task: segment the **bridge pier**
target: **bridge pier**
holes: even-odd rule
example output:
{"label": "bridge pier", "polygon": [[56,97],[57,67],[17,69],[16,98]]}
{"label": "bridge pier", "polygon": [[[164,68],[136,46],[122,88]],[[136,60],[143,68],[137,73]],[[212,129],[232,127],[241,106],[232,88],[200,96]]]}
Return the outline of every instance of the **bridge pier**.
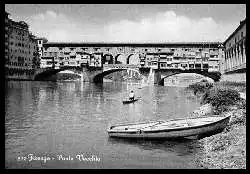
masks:
{"label": "bridge pier", "polygon": [[98,83],[102,83],[103,81],[103,79],[102,78],[98,79],[100,78],[96,79],[95,77],[97,77],[95,76],[103,72],[103,69],[101,68],[90,67],[88,68],[83,68],[82,71],[82,81],[85,82]]}
{"label": "bridge pier", "polygon": [[140,73],[145,77],[146,77],[146,80],[149,85],[159,84],[159,83],[161,80],[161,72],[157,69],[148,68],[146,69],[140,69]]}
{"label": "bridge pier", "polygon": [[154,73],[154,77],[153,75],[154,79],[153,77],[154,83],[155,84],[159,84],[161,80],[161,74],[159,70],[158,69],[154,69],[153,71]]}

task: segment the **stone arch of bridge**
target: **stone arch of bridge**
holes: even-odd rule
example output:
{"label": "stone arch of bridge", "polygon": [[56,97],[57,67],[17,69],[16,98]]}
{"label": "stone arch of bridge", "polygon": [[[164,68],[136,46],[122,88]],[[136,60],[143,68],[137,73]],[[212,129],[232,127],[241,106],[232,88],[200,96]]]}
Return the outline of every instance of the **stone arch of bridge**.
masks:
{"label": "stone arch of bridge", "polygon": [[191,73],[198,74],[203,76],[208,77],[214,80],[215,81],[219,81],[221,76],[221,73],[219,72],[215,72],[199,71],[184,71],[186,72],[179,70],[178,71],[174,71],[170,73],[166,74],[168,75],[162,75],[164,76],[159,79],[161,80],[158,80],[158,84],[160,85],[164,85],[164,79],[174,75],[185,73]]}
{"label": "stone arch of bridge", "polygon": [[119,69],[112,69],[105,71],[101,72],[103,73],[96,74],[93,78],[93,82],[95,83],[99,83],[103,82],[103,77],[107,75],[115,72],[127,70],[127,68],[123,68]]}
{"label": "stone arch of bridge", "polygon": [[64,68],[56,69],[52,68],[40,69],[35,73],[33,79],[36,80],[42,80],[58,73],[65,70],[69,70],[73,72],[77,75],[82,78],[82,73],[81,75],[82,68],[80,67],[62,67]]}

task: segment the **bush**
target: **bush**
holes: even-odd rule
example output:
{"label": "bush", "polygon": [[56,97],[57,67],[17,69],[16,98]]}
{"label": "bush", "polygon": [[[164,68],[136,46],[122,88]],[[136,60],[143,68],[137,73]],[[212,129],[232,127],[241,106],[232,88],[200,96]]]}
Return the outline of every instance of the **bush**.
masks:
{"label": "bush", "polygon": [[210,83],[206,80],[204,79],[201,81],[190,85],[186,88],[193,90],[195,95],[199,92],[202,93],[206,92],[206,91],[212,87],[213,87],[213,83]]}
{"label": "bush", "polygon": [[215,109],[215,113],[218,114],[222,112],[227,110],[229,106],[231,106],[237,103],[241,100],[240,95],[236,90],[225,87],[221,87],[217,86],[219,87],[214,87],[206,91],[204,95],[202,97],[201,104],[203,104],[210,103]]}
{"label": "bush", "polygon": [[241,99],[238,104],[240,110],[241,109],[246,109],[246,100],[245,99]]}

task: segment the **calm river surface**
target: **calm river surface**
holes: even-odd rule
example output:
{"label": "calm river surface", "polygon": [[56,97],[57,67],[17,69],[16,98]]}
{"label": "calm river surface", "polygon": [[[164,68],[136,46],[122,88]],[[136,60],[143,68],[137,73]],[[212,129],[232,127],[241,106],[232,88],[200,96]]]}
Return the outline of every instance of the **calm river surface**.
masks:
{"label": "calm river surface", "polygon": [[[162,86],[148,86],[138,89],[140,85],[135,83],[115,82],[104,82],[103,85],[96,85],[91,83],[75,82],[46,82],[24,81],[7,81],[5,87],[5,162],[6,168],[119,168],[195,168],[194,161],[194,156],[199,150],[199,145],[197,140],[189,141],[133,141],[109,138],[107,134],[106,129],[112,124],[126,122],[153,120],[186,117],[196,108],[199,106],[199,100],[190,96],[183,88]],[[134,104],[123,105],[122,101],[128,94],[131,89],[135,89],[135,94],[143,98]],[[42,157],[48,160],[34,160],[38,157]],[[93,161],[86,161],[85,158],[91,158]]]}

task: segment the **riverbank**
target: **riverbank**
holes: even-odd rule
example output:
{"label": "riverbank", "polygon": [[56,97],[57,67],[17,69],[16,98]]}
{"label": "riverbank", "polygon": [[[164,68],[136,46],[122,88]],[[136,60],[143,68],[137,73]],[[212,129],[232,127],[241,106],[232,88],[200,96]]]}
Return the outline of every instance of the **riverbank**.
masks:
{"label": "riverbank", "polygon": [[[221,113],[220,115],[225,116],[231,116],[229,124],[223,132],[198,140],[202,144],[202,148],[201,153],[197,154],[196,159],[197,168],[216,169],[246,169],[246,124],[245,91],[239,93],[242,99],[233,105],[229,107],[227,111]],[[205,104],[196,110],[190,115],[193,117],[200,117],[208,115],[213,115],[214,108],[209,104]]]}

